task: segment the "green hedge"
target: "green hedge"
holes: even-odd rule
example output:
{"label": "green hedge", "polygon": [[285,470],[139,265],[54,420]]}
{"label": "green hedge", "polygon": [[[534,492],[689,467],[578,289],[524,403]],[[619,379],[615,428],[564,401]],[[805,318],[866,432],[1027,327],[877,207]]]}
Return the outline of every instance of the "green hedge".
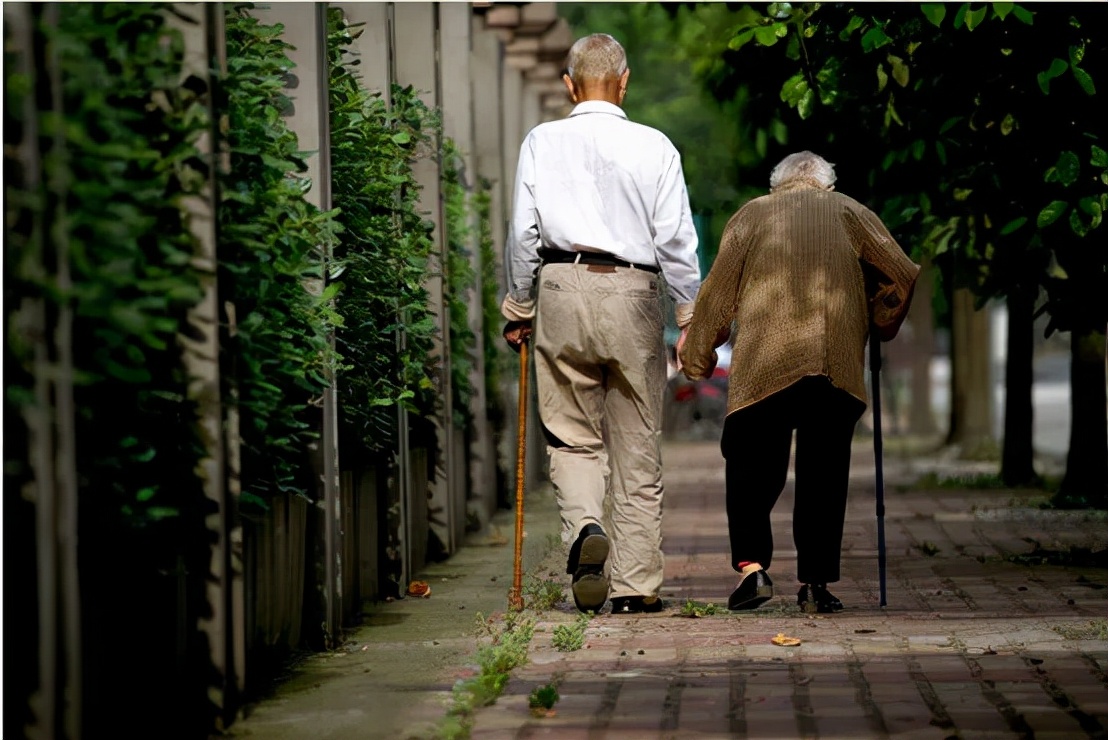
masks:
{"label": "green hedge", "polygon": [[343,323],[336,340],[341,358],[339,389],[344,449],[378,451],[395,449],[397,438],[396,404],[405,404],[413,413],[430,419],[435,407],[433,364],[430,359],[435,324],[424,283],[432,242],[433,224],[418,211],[419,187],[412,173],[411,161],[427,156],[439,124],[437,116],[420,101],[411,88],[392,87],[392,110],[380,94],[367,92],[355,72],[356,61],[348,48],[359,28],[348,28],[340,10],[331,8],[328,17],[328,53],[330,64],[330,98],[332,197],[345,232],[335,251],[341,288],[337,304]]}
{"label": "green hedge", "polygon": [[320,399],[335,359],[328,337],[339,319],[330,306],[336,287],[314,295],[305,285],[324,280],[322,251],[336,243],[341,226],[334,213],[322,213],[303,197],[308,187],[305,158],[283,115],[291,102],[285,91],[285,72],[291,65],[280,25],[266,26],[250,16],[246,9],[238,8],[226,12],[228,72],[223,82],[228,116],[227,140],[230,151],[230,169],[222,179],[220,211],[220,288],[222,297],[233,305],[233,314],[226,316],[225,399],[238,407],[242,454],[243,503],[248,506],[263,505],[270,496],[286,491],[309,497],[316,493],[306,460],[308,443],[319,435],[310,404]]}

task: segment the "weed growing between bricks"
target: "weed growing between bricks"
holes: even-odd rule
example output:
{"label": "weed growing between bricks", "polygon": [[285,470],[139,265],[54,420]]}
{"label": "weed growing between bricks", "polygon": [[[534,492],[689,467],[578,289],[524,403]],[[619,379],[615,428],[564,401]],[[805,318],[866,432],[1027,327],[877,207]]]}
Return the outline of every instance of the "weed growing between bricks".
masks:
{"label": "weed growing between bricks", "polygon": [[529,608],[538,611],[545,611],[550,609],[565,600],[565,593],[563,584],[558,581],[551,579],[541,580],[533,576],[528,576],[524,584],[523,593],[525,601]]}
{"label": "weed growing between bricks", "polygon": [[581,649],[584,645],[584,636],[593,612],[578,614],[573,623],[555,626],[553,631],[552,644],[559,652],[571,652]]}
{"label": "weed growing between bricks", "polygon": [[694,618],[699,618],[707,616],[713,616],[722,612],[717,605],[712,603],[698,602],[690,598],[685,601],[679,616]]}
{"label": "weed growing between bricks", "polygon": [[1093,619],[1084,624],[1065,624],[1052,626],[1053,630],[1067,640],[1108,640],[1108,619]]}
{"label": "weed growing between bricks", "polygon": [[435,735],[438,740],[464,740],[470,736],[475,712],[477,708],[495,703],[509,679],[511,670],[527,662],[527,651],[534,632],[535,623],[533,619],[521,616],[518,612],[507,612],[502,628],[496,629],[491,620],[478,615],[478,636],[492,640],[478,648],[477,659],[479,670],[477,675],[457,682],[452,689],[452,704]]}

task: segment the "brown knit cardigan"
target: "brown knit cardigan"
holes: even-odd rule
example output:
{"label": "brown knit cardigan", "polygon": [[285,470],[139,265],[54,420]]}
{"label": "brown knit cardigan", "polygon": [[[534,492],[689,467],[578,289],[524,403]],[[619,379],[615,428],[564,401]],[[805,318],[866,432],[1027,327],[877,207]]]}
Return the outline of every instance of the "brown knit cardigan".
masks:
{"label": "brown knit cardigan", "polygon": [[734,322],[734,340],[729,379],[728,413],[747,407],[809,375],[822,375],[861,401],[868,402],[864,377],[865,351],[871,319],[885,342],[894,337],[907,312],[919,268],[905,254],[876,215],[857,201],[807,180],[792,180],[743,206],[729,221],[722,237],[719,252],[700,290],[681,356],[686,376],[702,380],[711,370],[717,337]]}

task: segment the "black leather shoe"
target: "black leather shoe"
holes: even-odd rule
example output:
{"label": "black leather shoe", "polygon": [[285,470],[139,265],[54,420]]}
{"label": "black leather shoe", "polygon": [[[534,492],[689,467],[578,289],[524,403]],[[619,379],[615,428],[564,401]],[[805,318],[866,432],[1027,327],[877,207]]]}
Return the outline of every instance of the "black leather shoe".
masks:
{"label": "black leather shoe", "polygon": [[832,613],[842,611],[844,607],[843,603],[829,592],[823,584],[804,584],[798,592],[797,602],[799,607],[806,613]]}
{"label": "black leather shoe", "polygon": [[577,609],[582,612],[598,612],[608,598],[608,582],[603,572],[605,563],[609,552],[609,542],[601,527],[596,524],[588,524],[581,531],[577,539],[571,547],[567,564],[567,571],[573,575],[571,589]]}
{"label": "black leather shoe", "polygon": [[619,614],[654,613],[660,612],[664,609],[665,605],[662,599],[658,597],[636,596],[629,596],[625,597],[614,597],[612,600],[612,614]]}
{"label": "black leather shoe", "polygon": [[757,570],[746,575],[729,597],[728,604],[728,609],[734,611],[755,609],[773,597],[774,593],[772,581],[765,570]]}

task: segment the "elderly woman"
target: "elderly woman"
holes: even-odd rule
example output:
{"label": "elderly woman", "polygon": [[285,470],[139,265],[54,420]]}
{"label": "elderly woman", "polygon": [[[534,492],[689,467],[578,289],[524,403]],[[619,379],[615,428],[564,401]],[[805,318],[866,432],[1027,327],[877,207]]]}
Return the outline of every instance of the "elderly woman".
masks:
{"label": "elderly woman", "polygon": [[729,381],[728,411],[720,444],[726,463],[726,498],[732,565],[742,576],[728,603],[731,610],[754,609],[773,596],[773,584],[768,574],[773,548],[770,513],[786,483],[793,430],[797,430],[793,535],[798,557],[799,605],[807,612],[837,612],[844,607],[826,588],[840,579],[840,553],[846,506],[852,436],[867,401],[864,377],[865,349],[871,324],[885,342],[894,337],[906,314],[919,268],[908,258],[875,214],[848,196],[833,192],[834,167],[812,152],[790,154],[772,170],[769,194],[750,201],[731,218],[722,237],[719,252],[696,300],[693,320],[678,344],[685,376],[695,380],[709,377],[716,361],[714,348],[725,341],[733,321],[735,326]]}

